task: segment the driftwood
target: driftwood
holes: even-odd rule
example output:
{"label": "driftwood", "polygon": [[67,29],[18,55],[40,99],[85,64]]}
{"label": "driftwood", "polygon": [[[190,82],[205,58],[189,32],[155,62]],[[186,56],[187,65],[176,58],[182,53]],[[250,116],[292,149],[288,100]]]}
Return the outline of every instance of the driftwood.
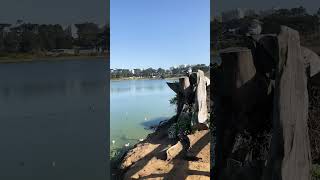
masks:
{"label": "driftwood", "polygon": [[207,99],[207,80],[204,75],[204,72],[200,70],[198,70],[197,75],[197,84],[195,100],[195,109],[197,113],[198,122],[201,123],[205,123],[208,118]]}
{"label": "driftwood", "polygon": [[[220,52],[222,63],[211,78],[214,84],[213,95],[216,132],[214,178],[228,180],[234,179],[293,180],[310,180],[311,162],[312,162],[308,128],[308,122],[316,124],[317,120],[314,111],[310,114],[308,110],[310,98],[312,101],[311,106],[315,106],[315,98],[308,96],[308,87],[313,87],[312,92],[320,92],[320,77],[320,59],[314,52],[300,45],[299,32],[282,25],[279,35],[256,35],[251,37],[252,42],[249,48],[228,48]],[[264,147],[262,152],[252,148],[252,142],[259,143],[253,146]],[[311,137],[312,147],[316,146],[314,133]],[[250,143],[243,150],[239,149],[244,142]],[[230,161],[240,163],[236,167],[230,165]],[[239,141],[239,137],[244,139],[249,136],[249,141]],[[312,152],[320,159],[320,151]],[[233,171],[237,176],[229,174]]]}
{"label": "driftwood", "polygon": [[[216,106],[214,114],[216,115],[216,134],[215,160],[216,162],[214,172],[215,178],[220,178],[225,176],[223,172],[228,172],[227,167],[227,162],[231,155],[236,138],[237,135],[246,129],[250,131],[254,134],[262,129],[267,121],[271,108],[267,106],[270,104],[270,98],[268,92],[268,84],[265,83],[264,77],[259,74],[257,74],[252,55],[250,50],[246,48],[229,48],[222,51],[220,55],[222,59],[221,70],[213,79],[216,88],[213,99]],[[244,154],[242,159],[238,160],[243,160],[249,154]]]}
{"label": "driftwood", "polygon": [[276,69],[276,77],[275,96],[273,120],[273,133],[271,146],[270,159],[267,166],[272,170],[268,171],[267,169],[263,179],[279,180],[277,179],[288,180],[307,180],[311,178],[310,174],[311,166],[311,160],[309,139],[307,126],[308,110],[307,78],[304,65],[304,61],[301,55],[301,51],[299,33],[292,29],[283,26],[278,37],[279,49],[278,67]]}
{"label": "driftwood", "polygon": [[[179,78],[179,82],[171,83],[167,83],[170,88],[177,94],[177,109],[176,122],[177,124],[181,123],[192,129],[195,128],[202,128],[198,124],[203,124],[208,118],[208,114],[207,103],[209,98],[207,98],[207,86],[209,86],[210,82],[204,75],[204,71],[198,70],[198,72],[195,72],[184,77]],[[186,129],[179,127],[177,134],[179,141],[176,145],[171,148],[167,149],[167,159],[169,160],[176,156],[170,153],[171,149],[175,149],[177,147],[181,147],[177,144],[181,143],[182,147],[181,153],[184,158],[188,158],[188,151],[190,147],[190,142],[188,136],[187,138]]]}
{"label": "driftwood", "polygon": [[193,107],[193,109],[194,113],[197,114],[197,122],[200,123],[204,123],[208,118],[208,113],[207,104],[208,100],[207,95],[207,88],[210,84],[210,80],[206,77],[204,76],[204,72],[200,70],[197,71],[187,76],[179,78],[179,82],[171,83],[167,82],[168,86],[176,93],[178,98],[177,107],[177,118],[184,110],[187,111],[186,106]]}
{"label": "driftwood", "polygon": [[320,59],[318,55],[316,53],[309,49],[305,47],[301,47],[301,53],[304,63],[305,67],[308,71],[308,74],[306,74],[310,77],[312,77],[316,75],[320,72]]}
{"label": "driftwood", "polygon": [[167,84],[175,93],[179,93],[180,89],[179,83],[173,82],[175,83],[167,82]]}

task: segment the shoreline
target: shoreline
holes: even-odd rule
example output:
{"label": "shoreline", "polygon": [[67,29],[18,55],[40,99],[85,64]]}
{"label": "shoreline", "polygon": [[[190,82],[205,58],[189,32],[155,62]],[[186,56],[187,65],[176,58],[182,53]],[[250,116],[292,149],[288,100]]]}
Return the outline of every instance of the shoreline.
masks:
{"label": "shoreline", "polygon": [[165,79],[159,78],[132,78],[128,77],[130,78],[112,78],[109,80],[114,81],[120,81],[135,80],[178,80],[179,78],[180,77],[176,77],[164,78]]}
{"label": "shoreline", "polygon": [[[0,64],[8,64],[32,62],[40,62],[57,61],[61,61],[78,60],[86,60],[88,61],[94,59],[103,59],[107,60],[108,57],[106,56],[56,56],[58,57],[42,56],[44,57],[39,57],[21,58],[17,58],[13,57],[12,59],[5,57],[0,57]],[[91,59],[88,59],[89,58]]]}
{"label": "shoreline", "polygon": [[[187,176],[192,180],[198,179],[200,177],[203,179],[209,179],[206,175],[200,175],[193,178],[191,174],[187,172],[190,170],[183,165],[181,171],[170,174],[170,168],[165,168],[169,166],[175,169],[180,168],[179,164],[189,164],[193,169],[205,171],[206,173],[210,173],[210,141],[209,139],[210,135],[209,130],[198,130],[188,135],[189,140],[191,143],[191,152],[199,159],[191,162],[178,156],[182,147],[181,143],[169,139],[167,133],[167,129],[174,123],[175,115],[169,119],[161,124],[141,142],[139,142],[128,148],[115,160],[111,161],[111,177],[114,179],[133,179],[144,178],[161,170],[166,176],[171,178],[180,175]],[[170,148],[170,154],[172,159],[168,161],[168,148]],[[202,141],[206,143],[203,146],[199,147],[199,142],[203,142]]]}
{"label": "shoreline", "polygon": [[120,178],[121,180],[124,176],[124,175],[129,168],[122,169],[121,167],[124,159],[125,159],[128,153],[133,150],[140,145],[150,141],[155,136],[160,133],[163,133],[164,129],[167,129],[171,124],[172,126],[173,121],[176,116],[172,116],[172,117],[166,120],[161,124],[160,124],[151,132],[145,137],[143,141],[140,141],[134,144],[127,148],[120,148],[117,150],[121,153],[114,157],[110,157],[111,172],[111,176],[114,178],[118,179]]}

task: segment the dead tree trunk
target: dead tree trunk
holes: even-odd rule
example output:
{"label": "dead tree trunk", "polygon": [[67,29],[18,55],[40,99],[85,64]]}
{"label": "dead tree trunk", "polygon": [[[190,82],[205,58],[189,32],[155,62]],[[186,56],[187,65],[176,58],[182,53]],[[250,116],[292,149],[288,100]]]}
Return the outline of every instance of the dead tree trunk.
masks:
{"label": "dead tree trunk", "polygon": [[256,74],[256,70],[254,66],[252,54],[250,50],[246,48],[230,48],[225,50],[221,51],[222,64],[221,65],[221,73],[216,76],[220,77],[214,83],[218,83],[216,92],[213,92],[214,100],[217,105],[215,109],[216,119],[216,128],[217,132],[215,152],[216,157],[215,160],[216,163],[214,169],[214,179],[219,179],[223,176],[223,172],[227,167],[227,161],[231,154],[236,134],[244,128],[244,124],[248,121],[245,114],[250,110],[255,100],[254,94],[256,90],[254,80]]}
{"label": "dead tree trunk", "polygon": [[275,98],[274,100],[273,133],[272,138],[270,159],[268,162],[268,168],[264,176],[264,180],[310,180],[311,159],[310,154],[310,148],[307,123],[308,113],[308,103],[307,80],[304,63],[301,54],[301,50],[299,36],[299,32],[283,26],[279,35],[278,34],[279,56],[276,72]]}

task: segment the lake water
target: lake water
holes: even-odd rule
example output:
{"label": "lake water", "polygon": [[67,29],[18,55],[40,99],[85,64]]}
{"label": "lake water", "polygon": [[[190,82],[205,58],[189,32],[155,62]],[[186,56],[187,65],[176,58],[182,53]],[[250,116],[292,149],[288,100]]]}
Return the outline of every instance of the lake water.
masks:
{"label": "lake water", "polygon": [[107,136],[107,116],[108,109],[106,84],[110,81],[107,76],[107,61],[100,60],[43,62],[11,64],[0,64],[0,179],[9,180],[13,179],[36,180],[102,180],[106,180]]}
{"label": "lake water", "polygon": [[111,81],[110,86],[110,112],[111,117],[110,121],[111,133],[111,150],[123,147],[129,142],[131,146],[138,142],[140,138],[144,138],[152,131],[144,129],[151,125],[158,124],[161,120],[165,120],[171,117],[175,114],[175,107],[170,104],[169,100],[174,97],[174,93],[167,85],[165,80],[125,80],[121,81]]}

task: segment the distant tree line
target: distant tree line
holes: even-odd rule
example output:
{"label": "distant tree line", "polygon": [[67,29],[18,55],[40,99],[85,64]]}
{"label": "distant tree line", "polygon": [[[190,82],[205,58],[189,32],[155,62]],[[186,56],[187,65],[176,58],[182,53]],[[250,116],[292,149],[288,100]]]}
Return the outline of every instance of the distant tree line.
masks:
{"label": "distant tree line", "polygon": [[176,67],[172,67],[169,69],[158,68],[158,69],[149,68],[145,69],[131,69],[133,70],[125,69],[115,69],[111,70],[111,76],[113,79],[118,78],[128,78],[132,77],[141,78],[165,78],[176,77],[186,75],[186,73],[190,70],[194,72],[198,70],[198,69],[204,71],[207,75],[209,72],[209,66],[208,66],[204,64],[199,64],[195,65],[191,65],[183,66],[183,65]]}
{"label": "distant tree line", "polygon": [[104,50],[109,49],[109,34],[110,30],[108,25],[100,27],[96,24],[88,22],[77,24],[75,24],[77,37],[73,37],[71,30],[71,26],[64,29],[60,24],[38,24],[26,23],[20,20],[14,25],[4,23],[0,24],[0,53],[34,53],[48,51],[55,49],[70,49],[75,47],[103,49]]}
{"label": "distant tree line", "polygon": [[285,25],[299,31],[301,38],[302,44],[306,45],[320,45],[320,7],[317,12],[313,14],[309,14],[304,7],[297,7],[299,8],[285,9],[281,9],[275,10],[271,13],[267,15],[262,15],[254,12],[251,16],[247,16],[241,19],[234,19],[226,22],[222,22],[216,19],[211,21],[211,47],[216,50],[232,46],[236,46],[243,43],[243,39],[239,39],[235,37],[230,37],[228,31],[232,30],[236,30],[236,33],[240,35],[247,31],[248,25],[252,19],[258,19],[263,23],[262,28],[263,29],[262,33],[275,33],[279,32],[280,25]]}

